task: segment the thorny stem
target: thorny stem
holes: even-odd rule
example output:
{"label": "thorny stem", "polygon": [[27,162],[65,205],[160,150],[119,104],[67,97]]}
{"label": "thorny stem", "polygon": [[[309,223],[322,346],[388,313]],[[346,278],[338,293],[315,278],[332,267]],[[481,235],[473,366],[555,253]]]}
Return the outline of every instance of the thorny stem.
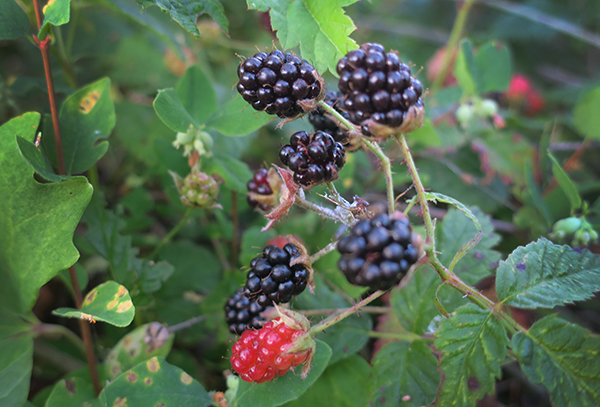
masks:
{"label": "thorny stem", "polygon": [[353,224],[354,217],[345,208],[341,210],[349,213],[351,219],[349,219],[337,210],[333,210],[313,203],[307,200],[299,194],[297,194],[295,200],[295,204],[305,209],[316,213],[320,216],[326,218],[334,220],[334,221],[343,223],[349,226]]}
{"label": "thorny stem", "polygon": [[312,326],[309,331],[313,336],[318,333],[321,332],[334,325],[358,311],[363,307],[378,298],[387,291],[382,290],[378,290],[359,302],[354,305],[354,306],[347,309],[322,321],[319,323]]}
{"label": "thorny stem", "polygon": [[336,248],[338,242],[336,241],[335,241],[330,243],[325,247],[312,255],[310,258],[311,263],[313,263],[317,261],[324,256],[332,251]]}
{"label": "thorny stem", "polygon": [[185,225],[192,214],[195,208],[191,207],[188,207],[183,217],[175,227],[163,238],[148,257],[150,260],[154,259],[167,243],[178,233],[181,228]]}
{"label": "thorny stem", "polygon": [[475,0],[465,0],[459,10],[452,29],[446,48],[440,69],[434,79],[431,89],[432,93],[436,92],[443,84],[444,81],[447,76],[457,48],[461,39],[465,24],[471,8],[475,2]]}
{"label": "thorny stem", "polygon": [[[50,35],[40,41],[35,35],[34,39],[42,55],[52,119],[54,132],[59,175],[66,175],[64,157],[57,104],[51,69],[49,52],[50,48]],[[86,351],[86,357],[95,391],[97,396],[101,390],[100,381],[96,364],[91,331],[89,323],[82,319],[79,319],[79,324]],[[77,309],[81,309],[83,299],[74,264],[69,269],[69,274],[73,290],[75,302]],[[40,30],[42,22],[42,12],[38,0],[33,0],[33,4],[35,12],[38,30]]]}
{"label": "thorny stem", "polygon": [[[325,309],[303,310],[296,311],[306,316],[320,315],[327,314],[325,315],[337,313],[345,310],[346,309],[333,308],[331,309]],[[361,308],[361,311],[364,312],[376,314],[384,314],[390,312],[392,308],[388,307],[366,306]]]}

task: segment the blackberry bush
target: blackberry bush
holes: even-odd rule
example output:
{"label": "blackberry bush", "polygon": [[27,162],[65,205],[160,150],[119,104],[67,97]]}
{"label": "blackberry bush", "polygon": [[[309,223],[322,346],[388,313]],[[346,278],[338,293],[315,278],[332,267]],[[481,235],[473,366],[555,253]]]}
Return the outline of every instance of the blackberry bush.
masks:
{"label": "blackberry bush", "polygon": [[255,300],[250,299],[244,295],[244,289],[240,287],[232,296],[228,298],[224,308],[226,319],[230,332],[235,334],[240,335],[247,329],[259,329],[268,321],[260,315],[267,307],[259,303]]}
{"label": "blackberry bush", "polygon": [[238,71],[239,81],[236,86],[237,90],[248,103],[256,110],[275,115],[281,118],[289,118],[298,116],[313,109],[317,100],[321,98],[323,90],[322,80],[313,66],[306,61],[290,53],[275,50],[269,53],[260,52],[242,62],[239,66]]}
{"label": "blackberry bush", "polygon": [[[321,107],[319,107],[308,114],[308,118],[314,129],[317,130],[323,131],[333,136],[336,142],[340,142],[345,146],[348,142],[348,134],[343,130],[330,118],[326,116],[325,110]],[[340,108],[342,96],[339,92],[326,91],[324,99],[324,102],[331,106],[343,116],[347,119],[349,119],[348,113]]]}
{"label": "blackberry bush", "polygon": [[287,166],[294,174],[294,181],[298,184],[308,187],[327,181],[331,181],[338,178],[338,172],[343,166],[345,162],[345,150],[342,144],[335,141],[330,134],[320,131],[310,134],[304,130],[291,135],[290,144],[283,146],[279,152],[279,157],[282,163]]}
{"label": "blackberry bush", "polygon": [[385,290],[397,285],[406,274],[411,266],[418,260],[418,250],[412,242],[412,233],[410,224],[407,217],[396,212],[390,216],[383,214],[378,215],[371,219],[364,219],[360,221],[351,229],[349,234],[342,238],[338,244],[338,251],[343,255],[338,262],[338,266],[351,284],[368,287],[379,290]]}
{"label": "blackberry bush", "polygon": [[282,248],[272,245],[266,246],[261,255],[256,257],[251,261],[246,283],[245,287],[246,291],[245,294],[249,299],[254,299],[261,305],[266,307],[272,303],[286,303],[290,301],[294,295],[298,295],[304,291],[308,283],[309,273],[305,264],[295,262],[301,254],[298,247],[292,243],[288,243]]}
{"label": "blackberry bush", "polygon": [[344,96],[343,103],[341,107],[349,113],[350,121],[361,126],[363,133],[378,136],[385,136],[404,131],[408,131],[422,124],[423,116],[423,102],[421,98],[423,91],[423,87],[420,81],[412,77],[410,67],[400,61],[397,52],[386,52],[382,45],[374,43],[366,43],[356,50],[351,51],[339,61],[336,68],[339,75],[338,87]]}

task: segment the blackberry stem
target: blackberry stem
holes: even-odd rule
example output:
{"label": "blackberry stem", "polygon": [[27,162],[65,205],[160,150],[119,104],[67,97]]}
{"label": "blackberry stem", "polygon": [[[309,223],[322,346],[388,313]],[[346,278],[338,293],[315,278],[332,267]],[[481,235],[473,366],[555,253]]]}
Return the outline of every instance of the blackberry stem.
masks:
{"label": "blackberry stem", "polygon": [[389,339],[410,342],[417,340],[422,340],[427,343],[433,343],[434,339],[433,337],[427,337],[418,335],[411,332],[401,333],[393,333],[373,331],[359,331],[362,333],[374,338]]}
{"label": "blackberry stem", "polygon": [[[306,316],[320,315],[325,314],[333,314],[339,312],[345,309],[334,308],[329,309],[324,309],[302,310],[296,311]],[[361,308],[361,311],[369,313],[378,314],[383,314],[391,312],[392,308],[390,307],[365,306]]]}
{"label": "blackberry stem", "polygon": [[353,223],[344,217],[339,215],[338,211],[323,207],[323,206],[315,204],[305,199],[303,195],[297,193],[295,200],[295,204],[305,209],[316,213],[320,216],[326,218],[334,220],[334,221],[343,223],[351,227]]}
{"label": "blackberry stem", "polygon": [[322,249],[310,256],[310,260],[312,264],[313,263],[317,261],[335,249],[337,246],[338,241],[335,241],[330,243]]}
{"label": "blackberry stem", "polygon": [[183,217],[177,225],[162,239],[149,256],[148,259],[151,260],[155,258],[162,249],[187,222],[191,215],[194,209],[193,207],[188,207]]}

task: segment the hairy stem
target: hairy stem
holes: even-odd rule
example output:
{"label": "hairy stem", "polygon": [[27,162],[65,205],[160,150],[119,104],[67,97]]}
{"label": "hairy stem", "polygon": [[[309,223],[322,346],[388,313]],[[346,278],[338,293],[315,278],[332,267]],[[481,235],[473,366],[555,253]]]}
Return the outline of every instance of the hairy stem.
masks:
{"label": "hairy stem", "polygon": [[386,188],[388,203],[388,211],[390,214],[394,212],[395,208],[395,197],[393,184],[393,180],[390,161],[381,148],[376,142],[372,142],[368,140],[363,137],[362,141],[380,160],[385,177],[386,181]]}
{"label": "hairy stem", "polygon": [[159,243],[148,257],[150,260],[154,259],[163,248],[179,231],[187,222],[192,214],[195,208],[191,207],[188,207],[182,219],[178,223]]}
{"label": "hairy stem", "polygon": [[336,222],[340,222],[350,226],[354,225],[355,220],[352,214],[347,210],[343,208],[339,207],[337,208],[341,210],[333,210],[313,203],[307,200],[299,194],[297,194],[295,200],[295,204],[305,209],[316,213],[321,217],[333,220]]}
{"label": "hairy stem", "polygon": [[338,241],[335,241],[330,243],[325,247],[312,255],[310,258],[311,263],[313,263],[317,261],[324,256],[334,250],[337,246]]}

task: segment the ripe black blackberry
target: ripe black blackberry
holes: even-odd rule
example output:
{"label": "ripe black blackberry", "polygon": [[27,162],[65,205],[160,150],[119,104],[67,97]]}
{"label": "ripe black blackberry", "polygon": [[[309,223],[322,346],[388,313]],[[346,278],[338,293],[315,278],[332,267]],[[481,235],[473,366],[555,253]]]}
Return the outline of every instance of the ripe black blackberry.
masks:
{"label": "ripe black blackberry", "polygon": [[[315,130],[320,130],[332,135],[335,140],[345,145],[348,143],[348,135],[330,118],[326,116],[325,110],[321,107],[316,107],[318,108],[309,113],[308,118]],[[326,91],[324,99],[324,102],[331,106],[343,116],[349,120],[349,116],[347,112],[339,108],[343,95],[337,92]]]}
{"label": "ripe black blackberry", "polygon": [[[273,191],[269,183],[268,176],[268,171],[263,168],[259,168],[254,174],[252,179],[247,182],[247,188],[249,192],[254,193],[259,195],[263,195],[267,196],[273,194]],[[247,201],[250,206],[255,208],[257,207],[263,211],[267,211],[271,209],[271,206],[265,203],[261,203],[251,195],[247,195]]]}
{"label": "ripe black blackberry", "polygon": [[[423,116],[423,104],[421,97],[423,90],[421,82],[411,76],[410,66],[400,62],[398,55],[394,52],[386,52],[382,45],[374,43],[367,43],[362,45],[360,49],[351,51],[338,62],[337,71],[340,76],[338,87],[344,96],[344,101],[340,107],[349,112],[350,121],[361,126],[364,134],[387,135],[400,131],[409,131],[422,124]],[[380,129],[383,125],[394,130]]]}
{"label": "ripe black blackberry", "polygon": [[247,329],[260,329],[267,320],[260,315],[272,303],[264,302],[268,305],[262,305],[256,300],[252,300],[244,295],[244,289],[240,288],[228,299],[224,307],[226,319],[230,332],[239,335]]}
{"label": "ripe black blackberry", "polygon": [[280,149],[279,154],[280,159],[294,174],[294,181],[298,184],[305,186],[310,186],[321,183],[325,181],[332,181],[338,177],[338,172],[343,166],[345,162],[345,150],[342,144],[335,141],[331,135],[322,131],[316,131],[313,135],[303,130],[292,135],[290,139],[290,144],[284,146]]}
{"label": "ripe black blackberry", "polygon": [[297,258],[300,254],[298,247],[292,243],[288,243],[282,248],[272,245],[266,246],[262,254],[254,258],[250,264],[251,269],[248,273],[245,289],[245,295],[252,300],[256,300],[258,304],[267,307],[273,302],[278,303],[286,303],[291,301],[292,297],[303,292],[307,285],[309,274],[305,264],[301,263],[291,265],[292,261]]}
{"label": "ripe black blackberry", "polygon": [[269,53],[260,52],[242,62],[239,66],[238,71],[239,82],[237,84],[237,90],[242,96],[255,110],[264,111],[269,114],[274,114],[282,118],[287,117],[294,117],[313,109],[322,92],[322,80],[312,65],[290,53],[275,50]]}
{"label": "ripe black blackberry", "polygon": [[407,217],[399,213],[395,213],[390,216],[383,214],[378,215],[371,219],[363,219],[353,226],[349,233],[338,242],[338,251],[343,255],[338,262],[338,266],[351,284],[384,290],[396,286],[412,266],[418,259],[418,249],[413,245],[411,227]]}

